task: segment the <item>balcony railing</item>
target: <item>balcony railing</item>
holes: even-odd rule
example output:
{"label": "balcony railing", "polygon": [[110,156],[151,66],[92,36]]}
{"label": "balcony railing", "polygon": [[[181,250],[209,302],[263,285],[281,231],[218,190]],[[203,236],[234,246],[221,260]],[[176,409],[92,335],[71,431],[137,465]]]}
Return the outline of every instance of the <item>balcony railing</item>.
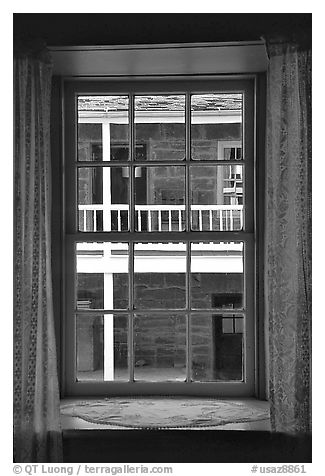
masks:
{"label": "balcony railing", "polygon": [[[243,205],[191,205],[191,226],[194,231],[237,231],[243,229]],[[101,204],[96,204],[92,205],[79,205],[79,231],[127,231],[129,228],[129,205],[125,204],[110,204],[109,206]],[[135,227],[137,231],[147,231],[151,232],[168,231],[183,231],[185,228],[185,205],[135,205]]]}

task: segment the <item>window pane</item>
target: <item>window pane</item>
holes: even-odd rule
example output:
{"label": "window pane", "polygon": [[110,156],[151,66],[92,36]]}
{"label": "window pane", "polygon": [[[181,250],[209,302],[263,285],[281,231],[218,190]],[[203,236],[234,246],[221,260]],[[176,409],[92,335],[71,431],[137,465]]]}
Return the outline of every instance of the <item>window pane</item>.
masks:
{"label": "window pane", "polygon": [[190,323],[191,359],[192,379],[195,381],[222,381],[243,380],[243,316],[218,315],[214,314],[200,315],[192,314]]}
{"label": "window pane", "polygon": [[78,168],[78,219],[79,231],[127,231],[129,228],[129,178],[130,172],[129,167],[86,167]]}
{"label": "window pane", "polygon": [[185,227],[185,167],[181,166],[159,166],[155,167],[135,167],[135,227],[136,231],[148,231],[152,232],[161,231],[183,231]]}
{"label": "window pane", "polygon": [[183,243],[135,243],[134,248],[134,309],[185,309],[186,295],[185,287],[186,279],[186,245]]}
{"label": "window pane", "polygon": [[234,231],[243,229],[243,166],[239,165],[221,165],[219,166],[194,166],[190,167],[191,207],[191,224],[192,230],[201,231]]}
{"label": "window pane", "polygon": [[[195,160],[241,160],[242,136],[242,94],[199,94],[191,96],[191,157]],[[229,152],[229,148],[232,148],[232,152]],[[227,153],[224,148],[228,148]]]}
{"label": "window pane", "polygon": [[192,309],[206,309],[210,308],[233,309],[239,309],[243,307],[243,289],[244,285],[243,272],[243,242],[197,242],[191,244],[191,274],[190,279],[191,293],[191,305]]}
{"label": "window pane", "polygon": [[129,249],[127,243],[112,243],[108,242],[102,243],[90,242],[77,243],[76,250],[76,260],[77,272],[76,293],[77,309],[128,309],[129,288],[128,283],[128,271]]}
{"label": "window pane", "polygon": [[78,96],[78,161],[121,161],[129,159],[129,155],[128,96]]}
{"label": "window pane", "polygon": [[134,319],[134,328],[135,380],[156,381],[184,381],[186,377],[186,323],[185,316],[174,314],[167,315],[151,314],[149,315],[136,315]]}
{"label": "window pane", "polygon": [[113,314],[96,315],[78,314],[76,318],[77,348],[77,380],[80,381],[90,380],[103,381],[129,380],[128,359],[128,316]]}
{"label": "window pane", "polygon": [[135,158],[139,160],[183,160],[185,157],[185,95],[156,95],[154,96],[135,96],[135,131],[136,151]]}

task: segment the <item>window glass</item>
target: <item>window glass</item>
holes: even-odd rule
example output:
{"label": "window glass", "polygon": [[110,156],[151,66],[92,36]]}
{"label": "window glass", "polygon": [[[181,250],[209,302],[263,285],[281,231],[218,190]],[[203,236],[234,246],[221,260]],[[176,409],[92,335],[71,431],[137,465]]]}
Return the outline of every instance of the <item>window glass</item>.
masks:
{"label": "window glass", "polygon": [[239,381],[243,380],[243,317],[225,315],[221,314],[192,315],[190,327],[191,357],[191,376],[194,381],[208,382],[209,381]]}
{"label": "window glass", "polygon": [[244,214],[243,203],[243,166],[239,165],[221,165],[215,166],[190,166],[190,173],[191,205],[191,224],[192,230],[199,231],[234,231],[243,229]]}
{"label": "window glass", "polygon": [[129,243],[99,242],[85,242],[76,244],[76,300],[78,309],[128,309],[129,305],[129,288],[128,284],[129,260]]}
{"label": "window glass", "polygon": [[134,254],[134,309],[184,309],[186,304],[186,247],[185,243],[176,243],[165,242],[161,243],[135,243]]}
{"label": "window glass", "polygon": [[176,314],[162,315],[153,313],[144,315],[136,314],[134,324],[134,333],[135,337],[134,346],[134,356],[135,360],[134,369],[134,376],[135,380],[153,381],[184,381],[186,377],[186,323],[185,316]]}
{"label": "window glass", "polygon": [[136,231],[147,231],[151,232],[164,231],[183,231],[185,228],[185,167],[181,166],[165,166],[161,165],[157,167],[135,167],[135,174],[134,178],[135,184],[135,227]]}
{"label": "window glass", "polygon": [[108,167],[80,167],[77,172],[78,184],[78,223],[79,231],[87,232],[108,231],[127,231],[129,228],[129,185],[130,169],[128,166],[118,167]]}
{"label": "window glass", "polygon": [[[242,94],[233,94],[219,93],[217,94],[195,94],[191,96],[191,159],[200,161],[209,160],[241,160],[242,125],[242,119],[243,99]],[[228,146],[225,151],[223,145],[224,141],[229,141],[229,139],[238,141],[239,146],[232,148]]]}
{"label": "window glass", "polygon": [[129,381],[129,373],[128,316],[124,315],[110,314],[95,315],[93,314],[78,314],[76,317],[76,337],[77,341],[76,352],[76,369],[77,381]]}
{"label": "window glass", "polygon": [[137,148],[135,158],[139,160],[185,160],[185,95],[144,95],[142,96],[135,96],[135,139]]}
{"label": "window glass", "polygon": [[129,100],[128,96],[104,96],[79,96],[77,105],[78,109],[78,161],[113,161],[128,160],[129,156]]}
{"label": "window glass", "polygon": [[191,294],[191,305],[192,309],[209,309],[213,308],[228,309],[239,309],[243,307],[244,284],[243,273],[244,268],[243,255],[243,242],[196,242],[191,244],[191,274],[190,278]]}

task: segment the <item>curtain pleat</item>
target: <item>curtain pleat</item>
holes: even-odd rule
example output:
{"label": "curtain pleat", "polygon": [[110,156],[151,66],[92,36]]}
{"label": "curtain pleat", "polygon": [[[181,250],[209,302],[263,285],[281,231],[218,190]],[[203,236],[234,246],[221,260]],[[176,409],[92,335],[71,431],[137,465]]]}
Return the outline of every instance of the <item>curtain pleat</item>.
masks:
{"label": "curtain pleat", "polygon": [[266,246],[265,280],[266,314],[269,337],[269,393],[271,405],[271,426],[274,431],[290,433],[310,433],[311,429],[311,253],[311,52],[309,47],[303,46],[294,41],[280,41],[267,39],[269,61],[267,80],[266,180],[265,242]]}
{"label": "curtain pleat", "polygon": [[51,267],[50,195],[51,166],[50,161],[50,104],[52,65],[44,51],[33,54],[29,52],[16,55],[14,59],[14,113],[15,155],[14,159],[15,175],[15,225],[14,242],[15,264],[14,321],[14,461],[19,462],[62,462],[62,446],[60,425],[59,396],[52,296]]}

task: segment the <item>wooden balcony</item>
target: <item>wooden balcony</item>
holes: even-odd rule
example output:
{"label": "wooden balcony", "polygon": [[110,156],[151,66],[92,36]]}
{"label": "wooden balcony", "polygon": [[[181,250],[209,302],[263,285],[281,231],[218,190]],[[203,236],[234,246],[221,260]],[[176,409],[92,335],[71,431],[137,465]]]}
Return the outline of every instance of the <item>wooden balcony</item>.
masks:
{"label": "wooden balcony", "polygon": [[[243,205],[191,205],[190,217],[192,230],[199,231],[238,231],[243,229]],[[109,206],[101,204],[91,204],[87,205],[79,205],[79,230],[92,232],[101,231],[128,231],[130,224],[129,205],[125,204],[110,204]],[[134,220],[136,231],[158,232],[163,231],[183,231],[185,228],[185,205],[135,205],[135,215]]]}

